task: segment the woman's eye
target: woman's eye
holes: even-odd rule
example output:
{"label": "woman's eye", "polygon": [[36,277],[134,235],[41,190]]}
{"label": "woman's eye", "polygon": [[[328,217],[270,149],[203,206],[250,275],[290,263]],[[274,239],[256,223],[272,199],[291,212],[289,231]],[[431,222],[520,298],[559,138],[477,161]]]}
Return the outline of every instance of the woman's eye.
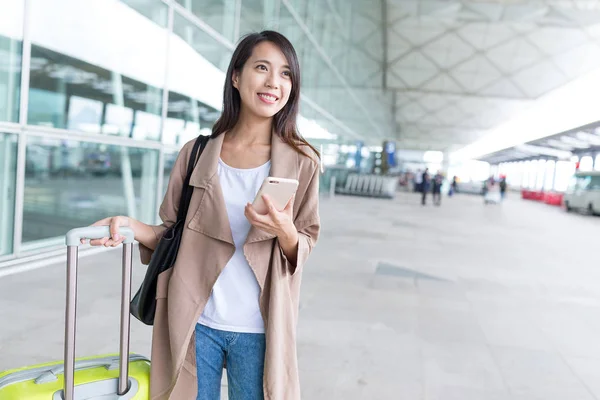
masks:
{"label": "woman's eye", "polygon": [[291,77],[291,72],[289,71],[285,71],[284,70],[283,75],[287,77]]}
{"label": "woman's eye", "polygon": [[260,70],[265,70],[265,71],[267,70],[266,66],[261,64],[262,65],[259,65],[256,67]]}

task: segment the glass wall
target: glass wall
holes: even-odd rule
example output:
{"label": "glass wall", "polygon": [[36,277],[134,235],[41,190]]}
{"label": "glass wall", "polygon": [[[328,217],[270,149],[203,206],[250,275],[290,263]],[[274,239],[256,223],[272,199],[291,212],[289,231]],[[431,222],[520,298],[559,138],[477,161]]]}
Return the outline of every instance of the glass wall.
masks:
{"label": "glass wall", "polygon": [[163,177],[162,198],[165,195],[167,190],[173,165],[174,165],[178,154],[179,153],[172,151],[164,153],[164,160]]}
{"label": "glass wall", "polygon": [[[166,50],[166,5],[159,1],[134,2],[145,11],[143,15],[132,11],[127,5],[114,1],[95,7],[93,14],[85,3],[72,0],[58,0],[51,2],[43,0],[32,0],[31,31],[32,42],[28,123],[32,125],[38,125],[84,132],[124,136],[139,140],[160,140],[162,93],[165,76]],[[149,20],[147,14],[154,16]]]}
{"label": "glass wall", "polygon": [[556,164],[556,169],[555,182],[554,189],[558,191],[565,191],[567,188],[570,180],[576,172],[575,167],[575,162],[563,161],[558,161]]}
{"label": "glass wall", "polygon": [[575,173],[576,161],[560,161],[539,159],[541,160],[537,160],[521,161],[504,164],[503,168],[507,175],[507,181],[509,185],[518,188],[524,188],[549,191],[565,191],[571,178]]}
{"label": "glass wall", "polygon": [[24,0],[0,0],[0,121],[11,122],[18,122],[19,116],[19,100],[21,73],[21,62],[23,31],[23,22]]}
{"label": "glass wall", "polygon": [[[174,18],[173,33],[191,47],[197,54],[201,54],[203,59],[217,67],[222,71],[226,71],[232,54],[231,50],[222,43],[218,41],[206,32],[187,19],[177,13]],[[185,67],[185,65],[180,65],[174,62],[177,58],[177,54],[185,52],[175,45],[172,48],[171,54],[173,57],[170,64],[172,68]],[[170,76],[172,79],[173,72]]]}
{"label": "glass wall", "polygon": [[594,159],[590,156],[583,156],[580,161],[580,165],[579,169],[584,172],[591,171],[593,170],[594,164]]}
{"label": "glass wall", "polygon": [[25,184],[23,206],[23,230],[22,239],[24,243],[61,236],[70,229],[88,225],[97,220],[113,215],[128,215],[147,223],[153,223],[156,210],[155,200],[156,196],[158,171],[158,151],[70,140],[61,140],[42,137],[29,137],[26,152]]}
{"label": "glass wall", "polygon": [[0,256],[8,254],[12,252],[13,244],[13,232],[15,203],[16,183],[17,149],[17,140],[16,135],[12,135],[0,133]]}
{"label": "glass wall", "polygon": [[124,3],[148,19],[156,24],[161,27],[166,27],[168,22],[168,7],[163,1],[159,0],[120,0]]}
{"label": "glass wall", "polygon": [[538,190],[543,190],[546,177],[545,175],[546,171],[546,160],[540,159],[537,163],[537,168],[535,172],[536,174],[536,179],[535,188]]}
{"label": "glass wall", "polygon": [[239,19],[236,4],[237,0],[177,0],[177,2],[196,17],[200,19],[221,35],[227,40],[233,42],[237,39],[237,24]]}
{"label": "glass wall", "polygon": [[545,177],[544,190],[554,190],[554,186],[555,170],[556,162],[553,160],[548,160],[546,163]]}
{"label": "glass wall", "polygon": [[[285,35],[294,45],[301,63],[303,100],[300,114],[336,135],[352,139],[366,132],[372,137],[391,135],[393,131],[391,109],[391,94],[383,90],[382,64],[384,59],[382,2],[368,2],[360,0],[292,0],[284,2],[280,0],[177,0],[177,10],[183,10],[180,18],[195,24],[188,16],[199,19],[213,30],[211,34],[204,33],[201,42],[206,44],[200,52],[221,69],[225,70],[227,64],[222,59],[223,50],[213,53],[215,39],[208,36],[218,36],[220,45],[232,49],[239,38],[245,34],[266,29],[275,29]],[[177,13],[174,30],[188,41],[180,32]]]}
{"label": "glass wall", "polygon": [[56,244],[68,229],[111,215],[126,214],[150,223],[156,223],[157,200],[164,194],[175,158],[181,146],[199,135],[209,134],[222,109],[224,76],[237,40],[247,33],[268,29],[279,30],[293,42],[300,60],[302,73],[301,133],[310,140],[353,139],[367,132],[375,139],[389,128],[391,107],[385,106],[387,96],[376,88],[362,91],[360,83],[380,81],[372,63],[381,63],[382,54],[380,25],[381,6],[362,1],[320,0],[103,0],[99,1],[63,0],[26,0],[4,0],[0,0],[0,216],[0,256],[2,260],[38,253]]}

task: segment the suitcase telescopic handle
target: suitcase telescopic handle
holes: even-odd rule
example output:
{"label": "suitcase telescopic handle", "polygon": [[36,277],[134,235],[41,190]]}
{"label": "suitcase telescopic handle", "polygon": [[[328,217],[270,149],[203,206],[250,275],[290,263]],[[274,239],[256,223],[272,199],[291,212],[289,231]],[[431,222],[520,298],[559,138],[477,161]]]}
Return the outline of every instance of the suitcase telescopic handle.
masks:
{"label": "suitcase telescopic handle", "polygon": [[[67,285],[65,317],[64,379],[64,400],[74,400],[74,383],[75,345],[77,302],[77,285],[78,251],[81,239],[97,239],[111,236],[107,225],[72,229],[66,234],[67,254]],[[131,294],[132,253],[134,238],[134,231],[128,227],[119,227],[119,234],[125,237],[123,250],[122,267],[121,311],[120,328],[119,372],[118,387],[118,396],[124,395],[128,390],[129,382],[129,363],[130,321],[129,305]]]}
{"label": "suitcase telescopic handle", "polygon": [[[87,227],[77,228],[69,231],[66,236],[66,246],[80,246],[80,239],[98,239],[111,236],[109,229],[109,226],[91,226]],[[124,226],[119,228],[119,234],[125,237],[124,243],[134,243],[134,233],[131,228]]]}

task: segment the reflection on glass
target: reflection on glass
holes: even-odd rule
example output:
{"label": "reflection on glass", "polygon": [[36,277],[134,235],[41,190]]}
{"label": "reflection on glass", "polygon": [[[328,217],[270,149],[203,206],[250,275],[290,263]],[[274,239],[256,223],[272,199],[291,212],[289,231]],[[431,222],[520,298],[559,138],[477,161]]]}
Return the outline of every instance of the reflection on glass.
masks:
{"label": "reflection on glass", "polygon": [[[391,108],[381,106],[392,100],[376,83],[382,80],[378,60],[383,58],[384,49],[379,35],[373,35],[375,26],[381,26],[381,2],[369,2],[369,24],[359,23],[362,16],[357,19],[353,5],[342,1],[322,1],[289,0],[280,4],[278,28],[294,45],[301,63],[302,77],[302,93],[324,110],[344,124],[348,128],[331,127],[332,133],[339,133],[349,128],[356,133],[378,130],[382,133],[391,129],[387,121],[392,121]],[[359,91],[351,88],[363,86],[368,81],[373,90],[367,91]],[[298,17],[310,33],[310,38],[299,26]],[[329,59],[334,68],[325,60]],[[246,18],[242,14],[242,23]],[[317,120],[323,117],[312,117]]]}
{"label": "reflection on glass", "polygon": [[163,183],[162,192],[163,198],[167,191],[168,186],[170,179],[170,175],[177,157],[178,152],[170,151],[166,151],[164,155]]}
{"label": "reflection on glass", "polygon": [[235,37],[236,11],[236,0],[178,0],[176,1],[197,17],[202,20],[226,38],[233,42],[237,39]]}
{"label": "reflection on glass", "polygon": [[113,135],[124,136],[128,137],[131,132],[133,120],[133,109],[127,108],[113,104],[107,104],[105,117],[102,132],[106,134]]}
{"label": "reflection on glass", "polygon": [[200,133],[200,126],[199,124],[195,122],[188,121],[187,120],[185,129],[182,135],[179,140],[179,143],[184,144],[198,136]]}
{"label": "reflection on glass", "polygon": [[120,0],[124,3],[135,10],[139,13],[146,17],[153,22],[162,27],[166,27],[168,18],[168,6],[160,0]]}
{"label": "reflection on glass", "polygon": [[68,115],[67,128],[71,130],[76,130],[93,133],[99,133],[102,117],[103,103],[96,100],[92,100],[76,96],[71,96],[69,99]]}
{"label": "reflection on glass", "polygon": [[13,240],[14,212],[16,185],[17,144],[17,139],[15,135],[12,135],[0,133],[0,255],[12,254]]}
{"label": "reflection on glass", "polygon": [[184,131],[185,124],[184,120],[173,118],[166,118],[163,129],[162,140],[164,144],[172,145],[176,145],[179,138]]}
{"label": "reflection on glass", "polygon": [[182,39],[204,58],[223,71],[226,71],[232,54],[229,49],[202,30],[181,16],[176,14],[174,18],[174,33]]}
{"label": "reflection on glass", "polygon": [[[162,90],[69,57],[32,45],[32,55],[36,60],[37,65],[31,72],[28,122],[32,124],[95,133],[118,134],[129,137],[132,112],[147,114],[153,117],[140,117],[144,126],[144,134],[139,139],[158,140],[160,129],[160,115]],[[146,122],[158,118],[158,124]]]}
{"label": "reflection on glass", "polygon": [[38,89],[32,86],[29,93],[29,107],[28,122],[31,124],[52,127],[64,127],[66,98],[65,94],[52,92],[47,90]]}
{"label": "reflection on glass", "polygon": [[188,141],[200,135],[201,129],[209,128],[210,130],[220,115],[219,111],[201,102],[179,94],[174,92],[170,92],[168,106],[168,118],[165,124],[165,129],[163,133],[163,142],[167,144],[176,144],[182,146]]}
{"label": "reflection on glass", "polygon": [[19,91],[21,75],[21,62],[23,27],[23,0],[0,0],[0,114],[0,121],[18,122],[19,116]]}
{"label": "reflection on glass", "polygon": [[142,111],[135,111],[135,121],[133,129],[133,138],[139,140],[158,140],[159,136],[161,117],[158,115],[153,114]]}
{"label": "reflection on glass", "polygon": [[[351,128],[356,128],[352,125],[352,121],[364,121],[364,114],[356,108],[355,102],[349,95],[343,84],[323,58],[298,24],[296,20],[289,11],[287,6],[282,5],[280,13],[280,32],[290,40],[296,50],[300,63],[302,78],[302,95],[311,100],[314,104]],[[304,101],[301,105],[301,114],[309,119],[319,120],[323,119],[323,115]],[[340,128],[336,126],[331,126],[329,122],[318,121],[322,127],[333,132],[340,132]]]}
{"label": "reflection on glass", "polygon": [[[165,75],[167,31],[165,27],[167,6],[160,0],[133,0],[124,2],[116,1],[94,3],[71,0],[31,0],[31,35],[32,39],[30,88],[28,122],[32,124],[72,130],[129,136],[132,132],[128,127],[131,114],[138,111],[157,116],[161,116],[162,92]],[[159,140],[161,128],[146,123],[144,137],[150,140]]]}
{"label": "reflection on glass", "polygon": [[277,25],[276,14],[276,6],[275,2],[270,2],[262,0],[243,0],[241,3],[240,26],[240,36],[254,32],[258,32],[264,29],[276,29]]}
{"label": "reflection on glass", "polygon": [[74,227],[86,226],[99,219],[114,215],[128,215],[148,223],[153,223],[156,212],[155,198],[158,170],[158,151],[75,141],[30,137],[28,141],[26,155],[26,171],[24,195],[23,241],[28,242],[61,236]]}

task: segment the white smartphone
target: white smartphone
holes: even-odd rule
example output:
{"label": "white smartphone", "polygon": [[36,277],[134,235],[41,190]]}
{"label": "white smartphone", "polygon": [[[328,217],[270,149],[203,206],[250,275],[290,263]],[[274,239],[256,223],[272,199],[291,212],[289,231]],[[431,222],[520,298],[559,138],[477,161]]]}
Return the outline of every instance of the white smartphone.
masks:
{"label": "white smartphone", "polygon": [[261,186],[253,203],[253,206],[258,213],[263,215],[268,213],[267,207],[262,197],[263,193],[268,195],[278,211],[282,211],[295,193],[298,187],[299,183],[296,179],[291,179],[272,177],[266,177]]}

